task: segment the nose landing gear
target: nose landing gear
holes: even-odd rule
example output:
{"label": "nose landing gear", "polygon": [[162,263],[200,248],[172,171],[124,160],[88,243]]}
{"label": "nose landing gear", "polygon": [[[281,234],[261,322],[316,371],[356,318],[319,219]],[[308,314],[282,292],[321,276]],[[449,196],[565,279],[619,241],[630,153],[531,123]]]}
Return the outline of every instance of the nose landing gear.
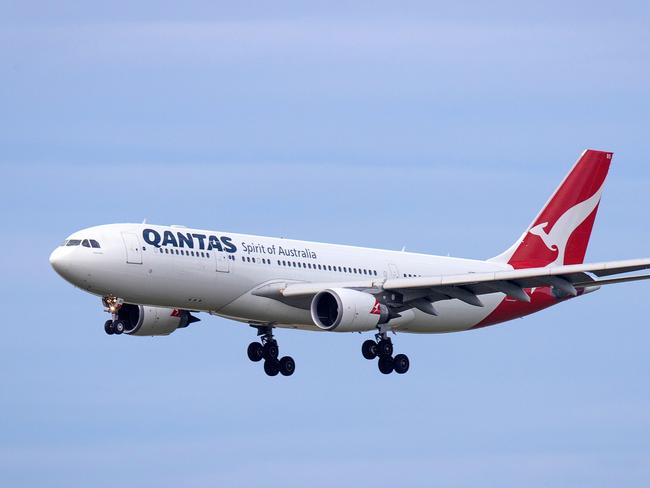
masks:
{"label": "nose landing gear", "polygon": [[276,376],[281,373],[284,376],[291,376],[295,370],[295,362],[291,356],[285,356],[279,359],[279,348],[276,340],[273,335],[272,331],[273,327],[269,325],[264,326],[249,324],[258,329],[258,336],[260,336],[261,342],[253,342],[249,344],[247,351],[248,358],[255,363],[264,360],[264,371],[269,376]]}
{"label": "nose landing gear", "polygon": [[104,327],[106,334],[111,335],[120,335],[125,331],[126,325],[123,321],[118,319],[117,313],[120,309],[122,305],[122,300],[112,296],[106,296],[102,298],[102,302],[105,311],[110,313],[112,315],[112,319],[105,322]]}
{"label": "nose landing gear", "polygon": [[105,332],[109,335],[114,335],[112,334],[118,335],[122,334],[125,330],[125,325],[123,321],[119,320],[109,320],[105,322],[104,327]]}
{"label": "nose landing gear", "polygon": [[362,345],[362,353],[363,357],[369,360],[373,360],[378,357],[378,368],[380,372],[387,375],[394,371],[399,374],[404,374],[409,370],[410,364],[409,358],[404,354],[397,354],[393,359],[393,345],[391,339],[387,337],[386,332],[381,332],[376,335],[376,340],[366,340]]}

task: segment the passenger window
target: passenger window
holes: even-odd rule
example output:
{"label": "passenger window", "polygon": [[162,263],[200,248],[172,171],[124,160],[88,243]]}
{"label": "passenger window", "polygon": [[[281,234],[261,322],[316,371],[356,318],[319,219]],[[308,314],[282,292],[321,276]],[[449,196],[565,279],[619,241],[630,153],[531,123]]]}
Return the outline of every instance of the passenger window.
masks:
{"label": "passenger window", "polygon": [[163,253],[163,249],[161,248],[159,248],[159,252],[162,253]]}
{"label": "passenger window", "polygon": [[167,255],[169,252],[169,251],[166,247],[165,252]]}

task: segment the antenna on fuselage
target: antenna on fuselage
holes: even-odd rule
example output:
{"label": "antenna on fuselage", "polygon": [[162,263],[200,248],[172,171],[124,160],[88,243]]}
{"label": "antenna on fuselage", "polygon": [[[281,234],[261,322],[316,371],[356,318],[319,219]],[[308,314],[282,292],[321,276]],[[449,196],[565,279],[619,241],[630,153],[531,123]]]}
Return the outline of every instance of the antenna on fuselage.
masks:
{"label": "antenna on fuselage", "polygon": [[402,246],[401,252],[404,252],[406,250],[406,246]]}
{"label": "antenna on fuselage", "polygon": [[142,224],[146,224],[147,223],[147,219],[145,218],[144,217]]}

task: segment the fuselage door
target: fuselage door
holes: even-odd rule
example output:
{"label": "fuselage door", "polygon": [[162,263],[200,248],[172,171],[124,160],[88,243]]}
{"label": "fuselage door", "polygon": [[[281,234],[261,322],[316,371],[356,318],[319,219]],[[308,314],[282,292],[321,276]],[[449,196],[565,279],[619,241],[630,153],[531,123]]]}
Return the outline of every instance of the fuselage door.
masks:
{"label": "fuselage door", "polygon": [[399,278],[399,272],[397,266],[394,264],[390,263],[388,264],[389,270],[389,274],[388,278],[392,279]]}
{"label": "fuselage door", "polygon": [[228,273],[230,270],[230,264],[231,260],[229,258],[230,255],[224,252],[218,252],[216,251],[213,253],[216,257],[216,271],[221,272]]}
{"label": "fuselage door", "polygon": [[142,264],[142,252],[137,234],[130,232],[122,232],[122,238],[125,246],[126,252],[126,262],[132,264]]}

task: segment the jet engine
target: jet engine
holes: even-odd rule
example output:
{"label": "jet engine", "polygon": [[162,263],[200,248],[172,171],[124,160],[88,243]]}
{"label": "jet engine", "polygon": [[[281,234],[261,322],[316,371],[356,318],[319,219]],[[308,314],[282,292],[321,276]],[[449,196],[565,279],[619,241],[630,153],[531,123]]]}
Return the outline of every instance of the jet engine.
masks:
{"label": "jet engine", "polygon": [[344,288],[333,288],[319,292],[311,301],[311,314],[313,322],[320,328],[327,331],[348,332],[357,332],[373,330],[379,324],[387,323],[390,318],[389,311],[385,304],[380,304],[374,296],[368,293]]}
{"label": "jet engine", "polygon": [[191,315],[188,311],[184,310],[129,304],[123,304],[119,309],[117,313],[117,320],[124,324],[124,332],[131,335],[140,336],[156,336],[169,335],[177,329],[186,327],[192,323],[201,320]]}

